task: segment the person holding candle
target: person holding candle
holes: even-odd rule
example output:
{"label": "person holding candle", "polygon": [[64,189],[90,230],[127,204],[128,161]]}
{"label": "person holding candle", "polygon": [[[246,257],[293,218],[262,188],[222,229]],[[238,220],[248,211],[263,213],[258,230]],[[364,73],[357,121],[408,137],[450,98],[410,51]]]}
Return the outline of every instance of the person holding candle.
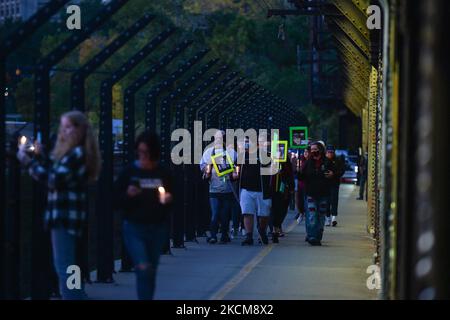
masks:
{"label": "person holding candle", "polygon": [[136,141],[135,147],[137,155],[137,159],[119,175],[115,183],[115,191],[116,207],[121,211],[123,218],[123,230],[124,242],[135,268],[137,287],[138,300],[153,300],[156,276],[160,255],[169,237],[169,225],[171,205],[173,201],[173,179],[169,170],[160,164],[160,158],[161,148],[158,136],[154,133],[146,131],[139,135]]}
{"label": "person holding candle", "polygon": [[237,157],[236,152],[230,147],[224,148],[225,133],[219,129],[214,136],[214,145],[206,149],[200,162],[200,169],[203,173],[203,178],[209,182],[209,196],[211,212],[210,237],[207,239],[208,243],[213,244],[217,243],[217,235],[220,223],[220,230],[221,234],[220,243],[225,244],[231,241],[229,234],[229,222],[232,215],[233,207],[234,197],[233,192],[232,175],[228,174],[221,176],[213,169],[212,158],[217,155],[223,154],[223,157],[218,157],[217,160],[221,164],[227,163],[226,155],[227,153],[235,164]]}
{"label": "person holding candle", "polygon": [[81,300],[87,298],[82,284],[79,288],[68,289],[67,280],[70,275],[67,271],[68,266],[77,265],[76,253],[86,226],[87,208],[87,191],[88,183],[96,180],[100,170],[100,154],[95,136],[88,120],[84,114],[78,111],[72,111],[61,115],[59,131],[55,147],[48,158],[39,139],[35,142],[34,149],[28,146],[26,138],[21,139],[17,156],[20,162],[27,167],[31,176],[36,180],[45,184],[48,189],[48,202],[45,214],[45,225],[50,231],[53,250],[53,261],[58,278],[61,295],[64,300]]}

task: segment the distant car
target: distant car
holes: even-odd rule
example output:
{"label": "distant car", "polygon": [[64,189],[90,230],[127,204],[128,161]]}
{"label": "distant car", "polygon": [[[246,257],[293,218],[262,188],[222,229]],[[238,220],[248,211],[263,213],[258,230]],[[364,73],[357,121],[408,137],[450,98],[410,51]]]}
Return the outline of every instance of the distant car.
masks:
{"label": "distant car", "polygon": [[343,183],[356,184],[358,179],[357,178],[357,174],[355,171],[347,170],[341,178],[341,182]]}
{"label": "distant car", "polygon": [[348,151],[346,150],[336,150],[336,154],[339,158],[339,156],[343,158],[345,162],[345,172],[343,176],[341,178],[341,182],[343,183],[347,183],[356,184],[358,180],[358,164],[357,166],[358,157],[354,155],[350,155]]}

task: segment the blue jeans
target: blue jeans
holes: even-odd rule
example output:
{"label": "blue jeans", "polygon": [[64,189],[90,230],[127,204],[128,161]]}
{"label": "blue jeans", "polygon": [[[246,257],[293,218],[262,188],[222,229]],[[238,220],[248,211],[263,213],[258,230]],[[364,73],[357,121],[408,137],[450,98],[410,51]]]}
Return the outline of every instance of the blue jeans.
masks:
{"label": "blue jeans", "polygon": [[329,208],[327,215],[328,217],[333,216],[337,216],[338,214],[338,210],[339,192],[340,186],[338,183],[337,185],[333,185],[330,187],[330,191]]}
{"label": "blue jeans", "polygon": [[220,230],[222,237],[228,234],[229,224],[231,213],[232,205],[232,201],[235,201],[232,193],[217,193],[210,195],[211,217],[211,223],[210,230],[212,239],[217,237],[219,222],[220,224]]}
{"label": "blue jeans", "polygon": [[316,197],[306,196],[306,205],[307,207],[305,223],[307,237],[309,241],[320,241],[322,240],[325,223],[325,217],[328,211],[329,197]]}
{"label": "blue jeans", "polygon": [[160,255],[167,240],[168,234],[167,226],[163,224],[151,224],[147,225],[134,223],[125,220],[123,223],[123,230],[124,242],[135,268],[138,300],[152,300],[154,295],[155,288],[156,274],[159,262]]}
{"label": "blue jeans", "polygon": [[360,183],[359,198],[363,199],[364,197],[364,195],[366,187],[365,185],[366,185],[367,176],[363,175],[360,178]]}
{"label": "blue jeans", "polygon": [[241,210],[239,202],[235,199],[233,198],[231,206],[232,216],[232,220],[233,228],[235,231],[239,229],[240,224],[241,220]]}
{"label": "blue jeans", "polygon": [[[84,285],[80,274],[80,289],[74,288],[69,288],[67,279],[73,275],[72,271],[67,272],[68,266],[77,266],[76,257],[76,247],[79,240],[76,236],[69,234],[65,228],[61,227],[51,228],[51,235],[53,254],[53,263],[58,277],[60,292],[64,300],[86,300],[87,296],[84,290]],[[73,283],[72,278],[69,280],[69,284]]]}

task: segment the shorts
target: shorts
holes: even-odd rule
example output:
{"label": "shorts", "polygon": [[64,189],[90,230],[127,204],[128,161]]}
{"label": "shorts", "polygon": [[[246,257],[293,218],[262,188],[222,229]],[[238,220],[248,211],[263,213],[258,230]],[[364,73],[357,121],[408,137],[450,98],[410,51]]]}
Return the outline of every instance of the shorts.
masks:
{"label": "shorts", "polygon": [[245,189],[242,189],[240,195],[240,203],[241,209],[243,214],[255,214],[260,217],[266,217],[270,216],[272,203],[271,199],[263,199],[263,193],[259,192],[249,191]]}

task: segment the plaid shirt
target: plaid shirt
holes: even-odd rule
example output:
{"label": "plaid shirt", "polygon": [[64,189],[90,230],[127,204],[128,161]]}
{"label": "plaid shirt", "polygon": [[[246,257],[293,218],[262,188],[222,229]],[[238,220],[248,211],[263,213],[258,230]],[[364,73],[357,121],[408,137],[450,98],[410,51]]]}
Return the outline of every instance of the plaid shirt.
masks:
{"label": "plaid shirt", "polygon": [[60,226],[66,228],[69,233],[77,236],[81,236],[87,216],[87,173],[84,150],[80,145],[71,150],[58,161],[41,157],[33,159],[29,167],[30,174],[34,179],[47,185],[48,189],[48,202],[45,214],[45,223],[47,227]]}

